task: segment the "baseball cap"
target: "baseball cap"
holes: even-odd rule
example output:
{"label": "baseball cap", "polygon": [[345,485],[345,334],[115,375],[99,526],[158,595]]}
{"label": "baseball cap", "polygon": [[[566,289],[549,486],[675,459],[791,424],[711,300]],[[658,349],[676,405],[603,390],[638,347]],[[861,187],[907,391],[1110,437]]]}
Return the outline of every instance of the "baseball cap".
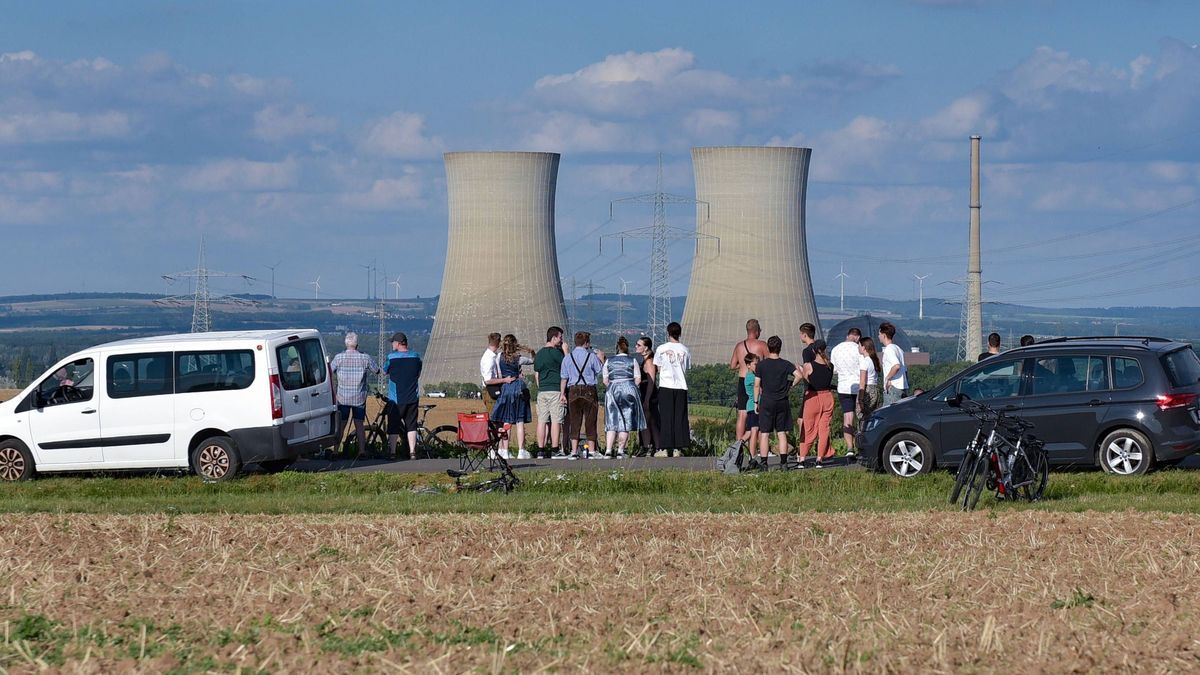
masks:
{"label": "baseball cap", "polygon": [[407,345],[407,336],[402,332],[397,332],[392,335],[391,340],[392,342],[401,344],[402,345]]}

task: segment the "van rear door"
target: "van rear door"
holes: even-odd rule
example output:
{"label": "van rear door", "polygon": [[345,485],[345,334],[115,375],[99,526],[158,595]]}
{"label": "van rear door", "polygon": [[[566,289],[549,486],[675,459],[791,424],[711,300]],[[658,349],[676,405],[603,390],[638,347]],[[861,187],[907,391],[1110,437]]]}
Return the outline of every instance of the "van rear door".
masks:
{"label": "van rear door", "polygon": [[333,409],[332,391],[322,345],[318,337],[301,338],[294,336],[276,347],[279,377],[283,392],[283,437],[291,444],[324,437],[332,433],[331,424]]}

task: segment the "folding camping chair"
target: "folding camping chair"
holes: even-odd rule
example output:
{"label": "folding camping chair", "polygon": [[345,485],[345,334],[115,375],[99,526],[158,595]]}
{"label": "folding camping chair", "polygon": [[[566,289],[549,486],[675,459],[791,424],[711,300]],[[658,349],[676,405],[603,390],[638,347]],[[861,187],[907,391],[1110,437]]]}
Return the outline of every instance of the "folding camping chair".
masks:
{"label": "folding camping chair", "polygon": [[[447,474],[454,479],[457,491],[468,490],[486,492],[501,490],[506,493],[516,488],[520,481],[513,472],[507,460],[498,453],[500,441],[507,439],[507,430],[497,423],[491,422],[486,414],[458,413],[459,469],[447,469]],[[498,473],[498,477],[474,483],[465,483],[462,479],[484,471]]]}

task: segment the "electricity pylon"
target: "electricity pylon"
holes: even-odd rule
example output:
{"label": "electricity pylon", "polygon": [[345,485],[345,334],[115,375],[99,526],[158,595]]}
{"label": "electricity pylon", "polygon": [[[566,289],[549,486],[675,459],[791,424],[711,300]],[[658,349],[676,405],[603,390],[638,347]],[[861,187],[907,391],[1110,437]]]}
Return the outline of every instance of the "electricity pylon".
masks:
{"label": "electricity pylon", "polygon": [[203,333],[212,331],[210,303],[218,302],[253,305],[253,301],[224,295],[212,296],[209,287],[209,277],[230,278],[240,278],[247,282],[253,281],[252,277],[242,274],[229,273],[210,270],[206,267],[205,256],[205,240],[202,236],[201,240],[197,268],[161,277],[169,284],[184,279],[195,279],[195,285],[191,296],[181,295],[165,297],[155,301],[156,304],[167,306],[180,306],[190,302],[193,306],[193,314],[191,328],[191,333]]}

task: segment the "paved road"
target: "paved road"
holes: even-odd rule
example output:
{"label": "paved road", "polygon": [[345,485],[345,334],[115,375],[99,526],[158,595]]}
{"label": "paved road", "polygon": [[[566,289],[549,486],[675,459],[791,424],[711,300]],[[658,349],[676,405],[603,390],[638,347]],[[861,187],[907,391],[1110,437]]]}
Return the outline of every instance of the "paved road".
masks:
{"label": "paved road", "polygon": [[[714,457],[676,457],[671,458],[632,458],[617,460],[510,460],[510,464],[514,470],[548,469],[563,471],[604,471],[620,468],[628,470],[658,469],[671,470],[714,470]],[[446,469],[458,468],[459,462],[455,459],[428,459],[390,462],[385,460],[368,459],[356,461],[332,461],[304,459],[296,463],[291,469],[304,472],[371,472],[376,471],[406,473],[443,473]],[[843,457],[833,460],[833,467],[844,468],[861,468],[856,464],[850,467]],[[771,470],[778,468],[778,458],[771,458]]]}

